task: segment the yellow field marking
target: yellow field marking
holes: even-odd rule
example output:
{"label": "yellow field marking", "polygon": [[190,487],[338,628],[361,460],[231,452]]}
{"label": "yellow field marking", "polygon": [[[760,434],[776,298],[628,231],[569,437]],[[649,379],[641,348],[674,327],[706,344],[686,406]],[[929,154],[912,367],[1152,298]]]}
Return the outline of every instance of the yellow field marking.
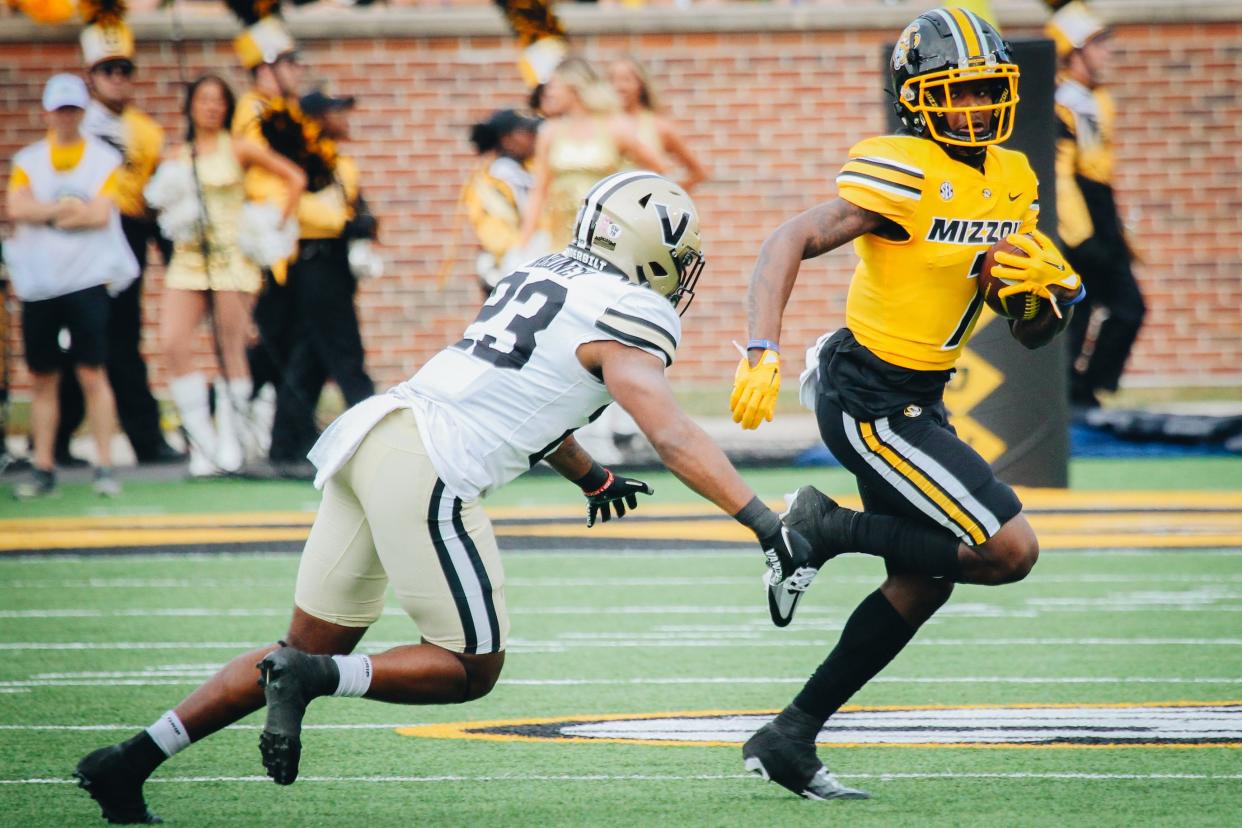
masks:
{"label": "yellow field marking", "polygon": [[[1028,507],[1036,510],[1095,509],[1079,513],[1029,514],[1045,549],[1242,547],[1242,492],[1078,492],[1029,488],[1020,493]],[[197,514],[80,516],[53,518],[17,518],[0,520],[0,550],[17,551],[76,548],[109,548],[303,541],[314,518],[313,511],[286,511]],[[716,514],[707,503],[662,504],[645,502],[635,519],[608,522],[587,530],[581,505],[488,507],[499,536],[569,538],[600,540],[692,540],[747,543],[753,539],[745,528]],[[505,521],[533,519],[550,522],[512,524]],[[840,498],[843,505],[859,506],[856,498]],[[1202,512],[1180,511],[1190,509],[1215,510]]]}
{"label": "yellow field marking", "polygon": [[303,542],[307,536],[307,527],[245,528],[220,527],[216,528],[199,528],[150,530],[100,529],[85,531],[53,531],[25,534],[0,535],[0,548],[9,551],[23,551],[49,549],[106,548],[188,545],[215,545],[219,544],[288,541]]}
{"label": "yellow field marking", "polygon": [[1064,508],[1132,509],[1242,509],[1242,491],[1087,491],[1060,489],[1015,487],[1016,491],[1027,508],[1045,509]]}
{"label": "yellow field marking", "polygon": [[1242,548],[1242,533],[1223,534],[1219,533],[1209,533],[1194,535],[1165,535],[1145,533],[1111,533],[1101,534],[1043,535],[1039,536],[1039,546],[1045,550],[1090,549],[1168,549],[1191,548]]}
{"label": "yellow field marking", "polygon": [[[176,528],[198,526],[226,526],[311,525],[316,513],[310,510],[291,511],[208,513],[173,513],[157,515],[106,515],[0,519],[0,533],[35,531],[56,531],[69,529],[146,528]],[[509,506],[486,506],[487,512],[493,520],[526,519],[554,519],[585,518],[585,500],[581,505]],[[711,506],[705,503],[667,504],[651,503],[643,501],[640,515],[648,517],[696,517],[711,513]],[[858,498],[837,498],[842,504],[857,503]],[[768,504],[775,509],[784,510],[783,502],[772,501]]]}
{"label": "yellow field marking", "polygon": [[316,513],[308,511],[265,511],[260,512],[206,513],[193,513],[150,515],[123,515],[21,518],[0,520],[0,532],[29,532],[121,528],[172,528],[233,526],[310,525]]}
{"label": "yellow field marking", "polygon": [[1029,513],[1028,518],[1035,529],[1042,531],[1095,530],[1101,527],[1127,531],[1165,531],[1176,530],[1217,532],[1242,530],[1242,512],[1127,512],[1123,513],[1103,511],[1095,513],[1053,514]]}
{"label": "yellow field marking", "polygon": [[[653,713],[601,714],[480,721],[466,721],[396,728],[396,732],[401,735],[423,738],[512,742],[629,744],[634,745],[704,747],[736,747],[739,742],[716,740],[630,739],[615,737],[537,736],[523,734],[479,732],[487,729],[536,725],[676,718],[701,718],[762,715],[775,716],[778,710],[701,710]],[[948,705],[845,705],[840,712],[868,712],[933,710],[1044,709],[1088,708],[1119,709],[1142,707],[1222,707],[1240,705],[1240,701],[1199,701],[1180,700],[1169,702],[1101,703],[1043,703]],[[1055,744],[1035,745],[1023,743],[826,743],[816,743],[823,747],[839,748],[994,749],[1044,750],[1161,748],[1176,749],[1240,748],[1242,743],[1196,744],[1140,743],[1118,744]]]}
{"label": "yellow field marking", "polygon": [[[1091,509],[1097,517],[1110,510],[1154,510],[1148,514],[1160,515],[1198,509],[1242,512],[1242,491],[1083,491],[1017,487],[1017,491],[1028,509]],[[315,511],[306,510],[215,513],[179,513],[156,515],[106,515],[0,519],[0,532],[121,527],[150,527],[292,525],[310,525]],[[559,519],[579,517],[585,512],[581,504],[490,506],[485,503],[488,514],[495,520],[531,518]],[[715,514],[705,502],[666,504],[643,498],[639,514],[652,517],[691,517]],[[833,496],[841,504],[854,509],[860,505],[856,495]],[[783,501],[770,498],[767,502],[773,509],[784,509]]]}

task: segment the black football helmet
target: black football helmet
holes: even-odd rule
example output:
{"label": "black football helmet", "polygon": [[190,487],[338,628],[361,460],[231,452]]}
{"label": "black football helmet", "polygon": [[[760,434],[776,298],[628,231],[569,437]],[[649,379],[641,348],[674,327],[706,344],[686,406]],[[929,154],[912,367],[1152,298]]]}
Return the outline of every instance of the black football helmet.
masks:
{"label": "black football helmet", "polygon": [[[1007,140],[1013,132],[1019,69],[1012,61],[1010,46],[989,23],[969,11],[959,8],[937,8],[922,14],[904,29],[892,53],[890,68],[894,105],[901,121],[913,135],[928,138],[949,147],[981,148]],[[981,80],[995,82],[991,104],[976,106],[956,106],[953,102],[954,86],[977,83]],[[946,117],[950,113],[972,114],[985,111],[991,115],[988,128],[979,130],[968,116],[962,129],[950,130]]]}

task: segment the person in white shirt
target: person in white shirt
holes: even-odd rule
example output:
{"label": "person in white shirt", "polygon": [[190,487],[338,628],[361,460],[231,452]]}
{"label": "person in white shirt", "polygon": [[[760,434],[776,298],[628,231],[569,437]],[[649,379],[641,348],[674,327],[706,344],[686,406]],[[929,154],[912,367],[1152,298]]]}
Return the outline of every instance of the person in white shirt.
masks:
{"label": "person in white shirt", "polygon": [[[655,173],[635,170],[602,179],[585,197],[571,244],[505,276],[459,341],[437,354],[411,379],[352,408],[331,424],[310,454],[324,498],[303,552],[290,627],[284,641],[238,656],[174,709],[124,743],[96,750],[79,763],[76,776],[110,819],[151,817],[142,794],[142,783],[164,759],[266,704],[267,718],[259,746],[269,774],[278,784],[291,784],[298,774],[301,720],[308,702],[321,695],[356,696],[407,704],[458,704],[490,693],[502,669],[509,626],[504,575],[491,525],[479,500],[543,460],[581,487],[588,504],[587,525],[637,507],[637,494],[652,494],[648,485],[599,466],[571,436],[615,399],[633,416],[671,472],[756,533],[773,577],[784,578],[803,568],[810,546],[759,500],[716,445],[678,406],[665,376],[681,337],[680,311],[688,307],[703,266],[697,210],[681,188]],[[389,583],[423,639],[373,656],[348,655],[381,614]]]}
{"label": "person in white shirt", "polygon": [[110,294],[124,290],[138,275],[138,264],[122,233],[116,199],[116,182],[122,156],[102,141],[82,134],[80,129],[89,96],[82,78],[62,73],[47,80],[42,100],[49,129],[48,137],[19,151],[14,157],[8,191],[8,212],[17,229],[4,251],[16,294],[22,301],[24,353],[32,378],[32,406],[33,480],[18,486],[14,493],[20,500],[48,495],[55,491],[54,442],[59,415],[57,385],[64,360],[59,343],[60,330],[68,328],[71,339],[70,355],[85,395],[87,413],[96,446],[95,490],[102,496],[116,496],[121,490],[111,471],[111,440],[116,428],[115,402],[105,371]]}

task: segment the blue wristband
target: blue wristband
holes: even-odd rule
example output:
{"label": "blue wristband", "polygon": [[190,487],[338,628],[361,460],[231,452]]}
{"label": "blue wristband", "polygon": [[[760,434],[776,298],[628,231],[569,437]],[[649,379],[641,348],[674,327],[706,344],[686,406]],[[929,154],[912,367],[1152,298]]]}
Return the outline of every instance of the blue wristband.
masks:
{"label": "blue wristband", "polygon": [[746,350],[769,350],[778,354],[780,353],[780,348],[778,343],[774,341],[765,339],[750,339]]}
{"label": "blue wristband", "polygon": [[1057,300],[1057,305],[1061,308],[1067,308],[1077,304],[1086,298],[1087,293],[1086,292],[1085,285],[1080,284],[1080,288],[1074,297],[1066,301]]}

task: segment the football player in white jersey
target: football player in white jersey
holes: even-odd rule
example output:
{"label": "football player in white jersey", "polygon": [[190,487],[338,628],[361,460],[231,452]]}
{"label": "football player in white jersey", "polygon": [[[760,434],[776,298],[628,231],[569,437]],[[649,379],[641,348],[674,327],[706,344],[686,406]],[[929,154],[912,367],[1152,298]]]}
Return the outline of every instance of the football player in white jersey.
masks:
{"label": "football player in white jersey", "polygon": [[[302,554],[293,615],[285,640],[239,656],[150,727],[122,743],[88,754],[75,774],[112,822],[152,822],[142,791],[143,782],[167,757],[265,705],[268,711],[259,747],[269,774],[279,785],[292,783],[298,773],[301,723],[307,703],[320,695],[355,696],[407,704],[460,703],[489,693],[501,672],[508,629],[504,580],[494,535],[479,498],[511,481],[542,459],[581,487],[588,503],[588,525],[636,506],[636,495],[652,490],[596,464],[571,436],[615,399],[633,417],[669,469],[696,491],[754,531],[776,580],[787,579],[806,562],[810,547],[759,500],[708,436],[680,410],[664,375],[680,342],[680,315],[689,304],[704,263],[695,204],[681,188],[653,172],[630,171],[602,179],[585,198],[570,247],[527,264],[501,281],[461,339],[432,358],[413,378],[350,409],[333,423],[310,453],[324,497]],[[371,656],[349,655],[381,614],[388,583],[421,632],[422,641]]]}

